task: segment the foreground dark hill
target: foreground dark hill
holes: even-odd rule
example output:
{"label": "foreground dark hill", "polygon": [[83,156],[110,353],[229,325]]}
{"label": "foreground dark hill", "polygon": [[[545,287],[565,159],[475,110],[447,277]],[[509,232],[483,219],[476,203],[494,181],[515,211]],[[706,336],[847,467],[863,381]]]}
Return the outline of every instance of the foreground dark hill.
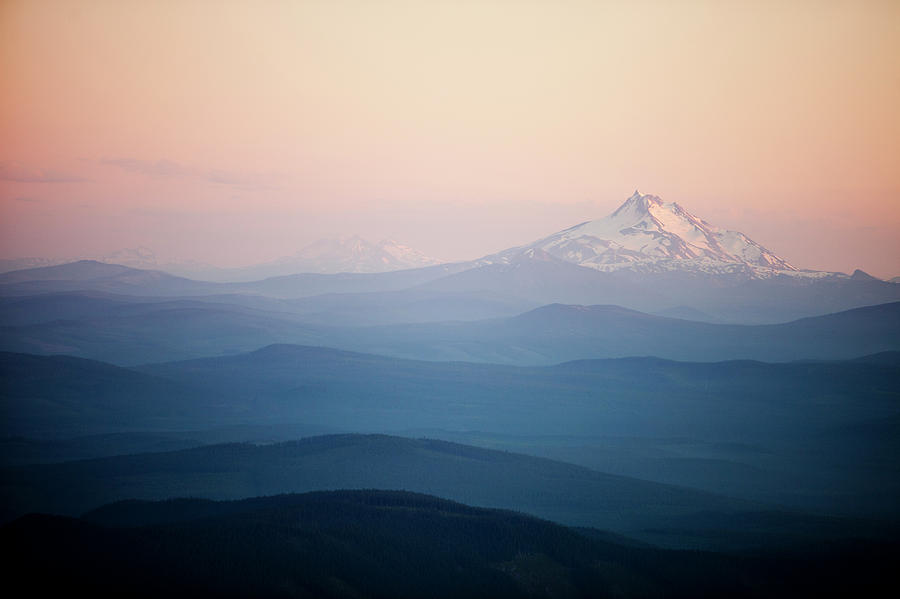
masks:
{"label": "foreground dark hill", "polygon": [[589,530],[590,537],[551,523],[516,513],[475,508],[423,495],[393,491],[342,491],[258,498],[226,503],[187,499],[160,503],[127,502],[105,506],[79,520],[32,514],[0,529],[0,543],[7,557],[7,584],[39,594],[68,594],[74,588],[94,596],[391,597],[669,597],[772,597],[865,595],[896,590],[896,579],[890,575],[898,547],[889,543],[855,542],[781,550],[748,556],[662,550],[630,544]]}
{"label": "foreground dark hill", "polygon": [[[681,525],[702,513],[731,514],[740,511],[759,511],[762,506],[717,495],[595,472],[581,467],[545,459],[432,440],[417,440],[377,435],[335,435],[271,445],[225,444],[178,451],[1,469],[4,520],[29,512],[40,511],[74,516],[105,503],[130,498],[156,500],[179,496],[231,499],[291,492],[353,488],[401,489],[432,494],[476,505],[524,511],[567,524],[638,533],[646,529]],[[740,526],[739,521],[725,526]]]}

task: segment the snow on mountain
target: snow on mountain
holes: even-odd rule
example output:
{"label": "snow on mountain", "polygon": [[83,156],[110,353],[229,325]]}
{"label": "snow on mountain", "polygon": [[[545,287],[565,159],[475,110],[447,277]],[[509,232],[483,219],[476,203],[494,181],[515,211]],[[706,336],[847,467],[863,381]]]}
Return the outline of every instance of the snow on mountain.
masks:
{"label": "snow on mountain", "polygon": [[338,239],[322,239],[303,248],[295,254],[267,262],[243,267],[223,268],[188,260],[162,263],[151,249],[144,247],[122,249],[103,256],[90,258],[102,263],[117,264],[141,269],[162,270],[171,274],[201,280],[225,282],[232,281],[249,281],[301,273],[372,273],[417,268],[441,263],[413,248],[388,240],[372,243],[356,235],[351,237]]}
{"label": "snow on mountain", "polygon": [[383,240],[377,243],[372,243],[355,234],[351,237],[336,239],[321,239],[303,248],[293,255],[274,261],[280,265],[292,268],[294,272],[321,273],[372,273],[417,268],[441,263],[418,250],[391,240]]}
{"label": "snow on mountain", "polygon": [[106,255],[94,258],[96,261],[111,264],[115,264],[142,269],[157,269],[160,265],[154,250],[141,246],[134,248],[128,248],[115,251]]}
{"label": "snow on mountain", "polygon": [[740,232],[718,228],[695,216],[676,203],[665,203],[658,197],[636,192],[608,217],[579,224],[527,245],[511,249],[485,258],[484,263],[509,262],[513,257],[537,250],[568,262],[602,271],[628,270],[643,273],[686,271],[710,274],[742,274],[757,278],[769,277],[778,274],[809,276],[832,274],[798,270],[785,260]]}
{"label": "snow on mountain", "polygon": [[125,266],[133,268],[155,270],[163,267],[158,260],[156,255],[151,249],[144,247],[121,249],[104,255],[86,254],[62,258],[25,258],[5,260],[0,260],[0,272],[7,272],[16,270],[59,265],[79,261],[92,261]]}

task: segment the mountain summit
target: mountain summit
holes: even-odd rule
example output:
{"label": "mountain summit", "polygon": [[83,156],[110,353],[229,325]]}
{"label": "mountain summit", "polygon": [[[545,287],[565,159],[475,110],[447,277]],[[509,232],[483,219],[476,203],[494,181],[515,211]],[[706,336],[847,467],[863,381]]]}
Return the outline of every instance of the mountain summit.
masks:
{"label": "mountain summit", "polygon": [[373,243],[355,235],[351,237],[336,239],[321,239],[303,248],[292,256],[282,258],[273,263],[288,266],[295,272],[324,273],[372,273],[415,268],[433,265],[439,262],[420,251],[388,239]]}
{"label": "mountain summit", "polygon": [[682,270],[710,273],[743,273],[759,277],[781,274],[797,274],[801,272],[785,260],[741,233],[718,228],[695,216],[674,202],[668,203],[655,196],[636,191],[618,209],[604,218],[585,222],[524,246],[505,251],[493,257],[505,262],[524,252],[540,251],[565,261],[603,271],[627,269],[640,272],[658,272]]}

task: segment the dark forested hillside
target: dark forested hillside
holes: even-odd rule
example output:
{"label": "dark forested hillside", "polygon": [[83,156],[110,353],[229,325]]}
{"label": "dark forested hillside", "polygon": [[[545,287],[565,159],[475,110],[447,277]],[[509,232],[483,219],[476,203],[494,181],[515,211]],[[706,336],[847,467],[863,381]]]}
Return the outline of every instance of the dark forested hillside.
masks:
{"label": "dark forested hillside", "polygon": [[128,502],[106,506],[79,519],[31,515],[0,528],[0,543],[7,558],[7,584],[38,594],[68,593],[73,587],[95,596],[170,596],[361,597],[770,597],[866,595],[897,588],[891,569],[898,547],[880,542],[859,542],[812,548],[775,549],[741,556],[696,552],[666,551],[588,536],[546,521],[510,512],[479,509],[423,495],[386,491],[343,491],[251,499],[232,503],[181,500],[158,503]]}
{"label": "dark forested hillside", "polygon": [[665,524],[675,517],[687,517],[700,512],[731,512],[763,509],[757,504],[671,486],[604,474],[568,464],[522,455],[433,440],[417,440],[379,435],[340,435],[309,438],[298,442],[268,445],[226,444],[179,451],[0,469],[4,515],[6,519],[34,511],[76,515],[105,503],[130,498],[154,500],[180,496],[232,499],[280,493],[352,488],[402,489],[428,493],[476,505],[516,509],[569,524],[632,531]]}

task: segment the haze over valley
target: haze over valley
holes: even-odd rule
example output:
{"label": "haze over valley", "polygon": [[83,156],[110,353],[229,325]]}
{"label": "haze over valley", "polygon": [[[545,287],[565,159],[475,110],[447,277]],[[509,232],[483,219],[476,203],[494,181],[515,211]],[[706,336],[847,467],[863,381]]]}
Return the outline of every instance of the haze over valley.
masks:
{"label": "haze over valley", "polygon": [[[158,510],[184,527],[209,509],[231,535],[245,525],[228,510],[256,514],[254,505],[314,505],[322,512],[306,526],[328,521],[336,535],[379,516],[346,511],[356,500],[427,505],[441,498],[475,506],[524,512],[567,526],[596,553],[600,544],[618,556],[636,546],[665,548],[673,554],[644,556],[637,597],[650,587],[695,589],[692,579],[667,579],[665,564],[687,550],[713,551],[695,567],[749,551],[780,554],[785,567],[800,568],[814,544],[859,539],[879,557],[858,567],[877,580],[896,547],[900,498],[900,285],[865,274],[801,270],[742,233],[716,228],[675,203],[635,192],[612,214],[473,261],[439,264],[412,249],[354,239],[317,244],[289,259],[200,279],[105,261],[87,260],[0,273],[0,369],[3,403],[2,516],[7,544],[31,547],[43,535],[107,556],[109,527],[129,535],[130,509]],[[149,572],[125,557],[126,578],[106,578],[85,565],[61,570],[81,586],[111,593],[131,588]],[[765,576],[755,573],[759,586],[723,581],[716,588],[768,594],[814,584],[803,574]],[[588,565],[577,584],[557,573],[547,580],[589,595],[618,578]],[[30,511],[79,519],[87,528],[74,539],[55,521],[36,521]],[[221,555],[212,529],[196,538],[212,565]],[[313,494],[341,489],[386,489],[395,495]],[[399,544],[412,541],[399,521],[369,534],[399,534]],[[337,553],[335,575],[355,582],[345,555]],[[121,503],[171,500],[180,496],[238,503]],[[286,570],[314,587],[312,564]],[[257,593],[268,584],[246,572],[238,582]],[[277,533],[253,541],[262,552],[277,551]],[[310,270],[257,279],[249,275],[274,268]],[[170,582],[177,590],[214,565],[195,574],[179,573]],[[127,520],[94,525],[95,509]],[[844,548],[824,559],[857,559],[854,549]],[[472,553],[468,532],[458,540],[460,555]],[[515,538],[531,524],[510,521]],[[549,548],[535,546],[533,555],[547,560]],[[474,562],[497,574],[497,562]],[[530,588],[509,580],[516,595]],[[413,592],[433,587],[423,579]],[[35,565],[24,556],[24,573]]]}
{"label": "haze over valley", "polygon": [[7,558],[5,592],[107,597],[488,598],[863,597],[900,595],[895,569],[900,552],[900,212],[900,4],[889,2],[530,2],[182,2],[11,0],[0,4],[0,335],[0,547]]}

